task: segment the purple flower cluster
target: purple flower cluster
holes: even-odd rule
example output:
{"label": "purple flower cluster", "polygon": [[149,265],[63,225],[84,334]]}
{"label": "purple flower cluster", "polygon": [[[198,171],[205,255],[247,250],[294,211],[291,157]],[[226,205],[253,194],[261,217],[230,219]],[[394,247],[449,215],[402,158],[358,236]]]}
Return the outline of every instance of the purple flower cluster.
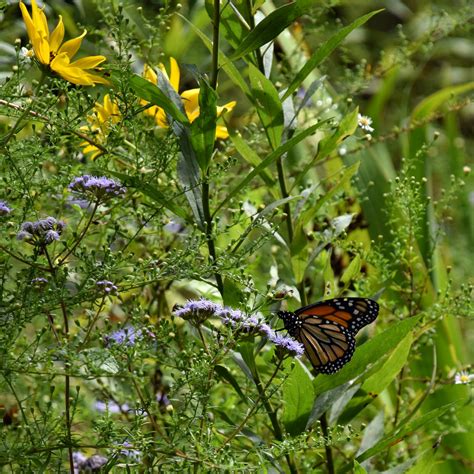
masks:
{"label": "purple flower cluster", "polygon": [[45,287],[48,283],[48,279],[41,277],[36,277],[31,280],[31,285],[37,289]]}
{"label": "purple flower cluster", "polygon": [[100,470],[109,460],[103,456],[98,455],[94,455],[90,457],[85,456],[82,452],[74,452],[73,455],[74,473],[87,472],[96,472]]}
{"label": "purple flower cluster", "polygon": [[192,320],[196,322],[201,322],[210,317],[220,317],[223,324],[248,333],[256,333],[265,337],[278,347],[297,357],[301,357],[304,353],[304,349],[303,345],[289,336],[279,335],[268,325],[255,316],[248,316],[241,311],[226,307],[220,305],[204,299],[198,300],[190,300],[184,305],[174,310],[174,315],[187,320]]}
{"label": "purple flower cluster", "polygon": [[109,294],[117,294],[118,290],[118,287],[110,281],[106,280],[101,280],[96,282],[96,285],[99,290],[108,295]]}
{"label": "purple flower cluster", "polygon": [[124,194],[127,190],[119,182],[104,176],[100,177],[86,175],[77,177],[69,184],[68,188],[81,197],[96,202],[103,202],[114,197],[118,197]]}
{"label": "purple flower cluster", "polygon": [[136,342],[144,337],[144,331],[136,328],[132,326],[127,326],[122,329],[116,331],[109,335],[105,336],[105,342],[108,347],[112,344],[116,344],[129,346],[133,346]]}
{"label": "purple flower cluster", "polygon": [[55,241],[59,240],[65,225],[64,221],[59,221],[52,217],[48,217],[34,222],[24,222],[21,226],[20,231],[17,235],[17,240],[24,240],[33,245],[41,245],[43,246],[48,245]]}
{"label": "purple flower cluster", "polygon": [[11,208],[9,208],[7,204],[4,201],[0,200],[0,216],[4,216],[9,214],[11,212]]}

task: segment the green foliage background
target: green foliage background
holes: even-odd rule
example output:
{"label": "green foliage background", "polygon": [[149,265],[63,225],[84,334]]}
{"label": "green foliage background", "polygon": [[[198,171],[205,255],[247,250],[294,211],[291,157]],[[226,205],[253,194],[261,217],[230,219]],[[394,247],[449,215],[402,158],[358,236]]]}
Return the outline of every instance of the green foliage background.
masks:
{"label": "green foliage background", "polygon": [[[216,22],[213,2],[53,1],[44,9],[52,27],[62,14],[68,39],[88,28],[81,54],[104,54],[111,87],[76,87],[55,76],[39,84],[40,69],[20,55],[28,41],[18,5],[0,1],[0,196],[13,210],[0,218],[0,408],[3,418],[0,439],[0,464],[6,472],[48,472],[68,470],[68,450],[107,457],[103,472],[241,472],[394,472],[471,473],[474,466],[472,384],[454,384],[455,373],[473,371],[472,249],[474,245],[473,182],[469,152],[473,145],[472,13],[469,2],[339,2],[238,0],[222,3],[219,24],[218,89],[212,43]],[[217,317],[196,325],[173,316],[173,305],[203,297],[255,315],[259,312],[275,327],[282,327],[273,313],[283,306],[293,310],[306,303],[341,295],[377,297],[382,310],[376,322],[360,332],[354,359],[335,375],[312,375],[308,361],[284,357],[268,341],[222,325]],[[70,201],[69,182],[83,173],[119,179],[127,188],[126,198],[110,201],[93,214]],[[141,79],[143,64],[167,64],[170,55],[181,65],[181,91],[201,87],[201,118],[189,125],[178,94]],[[97,159],[82,154],[87,116],[107,92],[120,107],[120,120],[110,126]],[[61,239],[50,247],[51,261],[16,236],[22,222],[48,216],[65,220],[67,227]],[[224,118],[231,137],[214,143],[215,101],[220,105],[236,99],[237,107]],[[176,120],[170,129],[160,129],[145,113],[140,99],[162,106]],[[109,344],[105,336],[130,325],[142,332],[135,344]],[[104,297],[97,292],[96,281],[111,280],[119,287],[118,294]],[[65,421],[66,378],[70,384],[71,430]],[[358,113],[372,117],[373,134],[358,127]],[[45,287],[31,285],[37,277],[49,278]],[[109,402],[109,410],[98,412],[95,402]],[[71,329],[64,334],[64,313]],[[114,412],[111,404],[129,407]]]}

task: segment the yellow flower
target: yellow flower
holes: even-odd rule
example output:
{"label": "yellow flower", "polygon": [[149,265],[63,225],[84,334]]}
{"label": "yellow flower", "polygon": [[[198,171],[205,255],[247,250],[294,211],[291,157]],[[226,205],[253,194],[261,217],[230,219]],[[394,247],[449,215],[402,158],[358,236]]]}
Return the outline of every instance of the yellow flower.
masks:
{"label": "yellow flower", "polygon": [[[120,121],[120,112],[117,103],[111,100],[109,94],[104,96],[103,104],[96,101],[92,114],[87,117],[89,124],[81,127],[81,131],[89,133],[93,135],[93,141],[97,144],[101,145],[105,142],[109,132],[110,127]],[[85,141],[80,144],[83,148],[83,154],[92,153],[91,158],[93,160],[103,152],[95,145],[87,141]]]}
{"label": "yellow flower", "polygon": [[74,84],[83,85],[90,85],[94,86],[96,83],[109,84],[107,80],[98,75],[90,73],[86,70],[97,68],[95,67],[107,59],[103,56],[88,56],[75,61],[71,62],[72,57],[76,54],[80,47],[83,39],[87,32],[86,30],[79,36],[63,43],[65,31],[61,15],[54,31],[50,35],[46,17],[42,9],[39,9],[35,0],[31,0],[32,14],[31,17],[25,5],[20,0],[20,7],[30,41],[33,47],[34,54],[38,61],[47,66],[66,80]]}
{"label": "yellow flower", "polygon": [[[183,91],[181,96],[187,117],[192,122],[198,117],[200,112],[199,105],[199,88]],[[180,69],[175,59],[170,56],[170,74],[168,74],[163,64],[159,64],[159,69],[168,79],[174,90],[179,94]],[[163,128],[168,128],[168,123],[164,110],[157,106],[152,106],[145,111],[146,114],[155,118],[157,125]],[[157,84],[157,75],[151,66],[145,65],[143,74],[146,79],[154,84]],[[236,106],[236,101],[232,101],[222,106],[217,106],[217,117],[221,116],[225,112],[230,111]],[[221,125],[217,125],[216,130],[216,138],[221,139],[226,139],[229,135],[226,127]],[[148,101],[142,100],[141,105],[147,105]]]}

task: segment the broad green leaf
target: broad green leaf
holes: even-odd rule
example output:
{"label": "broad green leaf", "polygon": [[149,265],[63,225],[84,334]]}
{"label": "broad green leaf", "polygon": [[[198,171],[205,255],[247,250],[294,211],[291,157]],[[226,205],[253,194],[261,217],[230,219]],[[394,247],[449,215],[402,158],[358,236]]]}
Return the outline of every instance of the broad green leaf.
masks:
{"label": "broad green leaf", "polygon": [[408,436],[412,434],[421,427],[438,419],[451,409],[460,404],[460,401],[449,403],[428,412],[414,420],[397,428],[388,435],[383,438],[374,446],[356,457],[357,462],[361,462],[370,458],[376,454],[383,451],[387,448],[395,445],[404,440]]}
{"label": "broad green leaf", "polygon": [[319,394],[324,392],[353,379],[367,370],[368,367],[375,361],[390,353],[407,334],[420,322],[421,315],[405,319],[395,324],[392,324],[389,328],[370,339],[356,350],[352,360],[337,373],[332,375],[319,374],[314,381],[316,393]]}
{"label": "broad green leaf", "polygon": [[406,363],[413,340],[413,333],[408,333],[405,338],[403,338],[386,360],[380,369],[363,382],[362,389],[369,393],[380,394],[393,380],[395,378]]}
{"label": "broad green leaf", "polygon": [[315,400],[305,429],[310,429],[316,421],[318,421],[321,417],[331,406],[334,400],[338,398],[342,395],[348,390],[349,390],[352,384],[351,382],[347,382],[347,383],[340,385],[337,387],[320,394]]}
{"label": "broad green leaf", "polygon": [[180,138],[180,146],[182,150],[186,147],[187,151],[186,154],[182,152],[178,160],[177,173],[180,181],[184,187],[186,197],[189,203],[197,225],[201,230],[205,230],[206,220],[202,201],[201,186],[201,179],[200,170],[191,145],[189,137],[188,130],[185,130]]}
{"label": "broad green leaf", "polygon": [[456,96],[474,89],[474,81],[463,84],[454,86],[450,86],[440,90],[421,101],[414,109],[411,118],[411,122],[415,121],[422,120],[428,117],[449,100]]}
{"label": "broad green leaf", "polygon": [[198,117],[191,123],[191,141],[197,161],[204,174],[206,173],[214,150],[216,135],[217,107],[217,95],[215,91],[202,76],[199,82],[200,83],[199,100],[199,108],[200,112]]}
{"label": "broad green leaf", "polygon": [[257,68],[250,63],[248,70],[251,87],[252,97],[252,101],[255,106],[271,146],[274,150],[280,145],[283,131],[284,119],[282,105],[277,90],[271,81]]}
{"label": "broad green leaf", "polygon": [[355,460],[354,461],[353,470],[353,474],[367,474],[367,473],[366,469],[362,466]]}
{"label": "broad green leaf", "polygon": [[363,436],[357,455],[359,455],[373,446],[383,437],[384,433],[384,410],[382,409],[370,422],[367,426],[364,431]]}
{"label": "broad green leaf", "polygon": [[257,380],[257,366],[256,366],[254,350],[255,346],[253,343],[247,342],[243,342],[238,344],[237,350],[241,355],[243,360],[251,372],[253,380]]}
{"label": "broad green leaf", "polygon": [[217,207],[213,214],[213,215],[233,197],[239,192],[251,181],[265,169],[277,160],[281,156],[302,140],[315,132],[319,128],[328,121],[321,121],[306,129],[294,136],[289,140],[284,143],[271,153],[255,168],[237,185],[231,190],[227,196]]}
{"label": "broad green leaf", "polygon": [[223,301],[226,306],[233,307],[239,307],[244,299],[244,295],[239,286],[235,282],[235,281],[229,278],[224,278],[224,284]]}
{"label": "broad green leaf", "polygon": [[319,143],[317,157],[319,158],[323,158],[331,154],[340,143],[349,136],[353,135],[358,125],[358,116],[359,110],[357,106],[354,110],[343,117],[336,131],[330,136],[325,138]]}
{"label": "broad green leaf", "polygon": [[135,74],[130,77],[130,86],[137,95],[151,104],[160,107],[174,119],[183,124],[189,124],[189,121],[186,115],[178,109],[171,99],[159,88],[144,78]]}
{"label": "broad green leaf", "polygon": [[337,46],[355,29],[359,27],[369,20],[370,18],[383,10],[374,11],[357,19],[349,25],[341,29],[320,47],[311,57],[297,74],[289,86],[282,99],[284,100],[297,90],[300,85],[313,70],[336,49]]}
{"label": "broad green leaf", "polygon": [[359,275],[361,268],[361,260],[360,255],[356,255],[347,268],[344,272],[341,278],[341,282],[345,284],[349,284],[355,277]]}
{"label": "broad green leaf", "polygon": [[298,285],[304,279],[305,271],[307,267],[307,252],[300,252],[299,254],[291,256],[291,266],[294,280]]}
{"label": "broad green leaf", "polygon": [[338,419],[341,414],[345,408],[352,399],[360,387],[360,384],[356,384],[347,390],[338,398],[333,401],[329,415],[328,421],[329,425],[333,425]]}
{"label": "broad green leaf", "polygon": [[415,463],[410,469],[406,471],[406,474],[430,474],[434,465],[437,462],[433,448],[427,450],[422,454],[418,458]]}
{"label": "broad green leaf", "polygon": [[[251,93],[250,88],[242,76],[237,68],[231,60],[223,53],[219,50],[218,57],[220,66],[225,72],[235,85],[237,85],[244,93],[247,97],[251,99]],[[193,30],[210,52],[212,52],[212,43],[207,36],[190,21],[185,17],[179,14],[177,14],[181,19],[187,23],[189,27]]]}
{"label": "broad green leaf", "polygon": [[312,408],[313,402],[314,389],[312,383],[312,378],[308,371],[298,358],[291,372],[284,382],[282,387],[284,406],[284,412],[282,417],[282,421],[288,433],[294,436],[299,434],[304,431]]}
{"label": "broad green leaf", "polygon": [[235,60],[255,50],[261,46],[276,38],[282,31],[307,11],[314,5],[314,0],[299,0],[276,9],[256,26],[243,40],[240,45],[231,56],[231,60]]}
{"label": "broad green leaf", "polygon": [[216,373],[224,380],[225,380],[230,383],[235,390],[236,392],[242,400],[246,403],[249,402],[247,398],[243,393],[236,379],[226,367],[220,365],[216,365],[214,369],[215,369]]}

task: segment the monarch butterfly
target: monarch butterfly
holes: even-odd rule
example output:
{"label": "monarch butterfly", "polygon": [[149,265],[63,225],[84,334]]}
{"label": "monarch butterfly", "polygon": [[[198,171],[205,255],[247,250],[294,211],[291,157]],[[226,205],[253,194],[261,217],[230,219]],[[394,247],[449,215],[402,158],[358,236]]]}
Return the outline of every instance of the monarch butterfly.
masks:
{"label": "monarch butterfly", "polygon": [[351,358],[355,349],[355,336],[360,329],[374,321],[379,313],[379,306],[375,301],[365,298],[338,298],[319,302],[300,308],[294,312],[280,311],[276,314],[283,320],[284,326],[288,333],[304,346],[306,355],[312,364],[316,371],[327,374],[333,374],[342,368]]}

